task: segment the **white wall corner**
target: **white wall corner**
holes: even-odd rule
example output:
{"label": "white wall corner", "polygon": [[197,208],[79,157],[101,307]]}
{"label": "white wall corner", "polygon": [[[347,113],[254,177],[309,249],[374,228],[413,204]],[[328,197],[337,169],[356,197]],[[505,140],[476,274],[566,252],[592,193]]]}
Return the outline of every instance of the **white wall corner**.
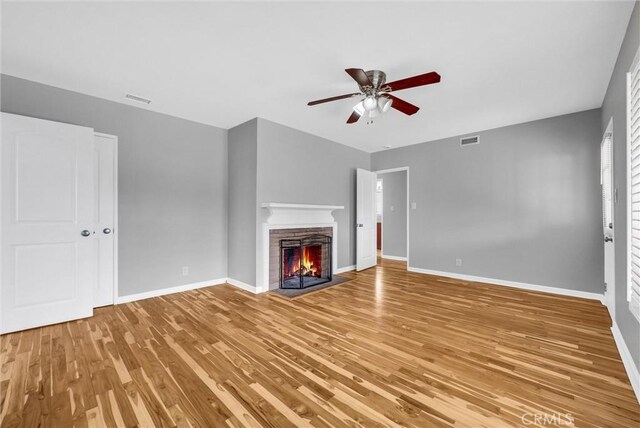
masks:
{"label": "white wall corner", "polygon": [[634,361],[630,351],[618,327],[617,323],[614,320],[611,329],[612,333],[622,361],[639,404],[640,404],[640,372]]}

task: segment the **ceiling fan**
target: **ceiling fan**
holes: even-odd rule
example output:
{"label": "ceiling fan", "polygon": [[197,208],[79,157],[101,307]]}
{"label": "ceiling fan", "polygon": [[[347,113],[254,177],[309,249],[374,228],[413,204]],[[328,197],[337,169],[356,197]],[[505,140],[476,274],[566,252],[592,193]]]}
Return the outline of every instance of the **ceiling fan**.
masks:
{"label": "ceiling fan", "polygon": [[392,92],[440,82],[441,76],[435,72],[431,72],[387,83],[385,73],[379,70],[372,70],[366,71],[355,68],[350,68],[345,70],[358,84],[360,92],[351,93],[308,102],[308,106],[359,96],[365,96],[354,108],[352,113],[347,120],[348,124],[356,123],[365,113],[369,118],[368,123],[373,123],[373,118],[393,108],[407,115],[414,115],[420,108],[390,94]]}

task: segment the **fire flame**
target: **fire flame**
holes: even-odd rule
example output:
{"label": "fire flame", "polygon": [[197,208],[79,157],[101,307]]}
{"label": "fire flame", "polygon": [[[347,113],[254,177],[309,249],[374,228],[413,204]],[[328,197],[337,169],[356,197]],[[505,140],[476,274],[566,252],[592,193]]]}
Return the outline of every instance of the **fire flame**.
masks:
{"label": "fire flame", "polygon": [[303,276],[321,277],[321,262],[319,259],[315,260],[313,259],[318,257],[318,248],[312,247],[303,247],[300,252],[295,252],[291,261],[292,263],[285,261],[285,265],[287,268],[284,273],[284,277]]}
{"label": "fire flame", "polygon": [[308,248],[304,247],[302,252],[301,269],[302,270],[301,275],[315,276],[318,269],[314,266],[314,262],[311,259],[309,254],[310,252]]}

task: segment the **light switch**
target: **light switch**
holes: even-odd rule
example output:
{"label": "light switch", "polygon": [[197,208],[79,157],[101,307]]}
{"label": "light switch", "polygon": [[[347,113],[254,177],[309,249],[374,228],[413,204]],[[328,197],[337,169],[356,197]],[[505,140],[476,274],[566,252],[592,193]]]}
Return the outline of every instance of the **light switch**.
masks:
{"label": "light switch", "polygon": [[416,210],[417,208],[417,204],[416,202],[412,202],[411,204],[411,208],[412,210]]}
{"label": "light switch", "polygon": [[393,205],[390,206],[390,211],[394,211],[395,210],[395,206]]}

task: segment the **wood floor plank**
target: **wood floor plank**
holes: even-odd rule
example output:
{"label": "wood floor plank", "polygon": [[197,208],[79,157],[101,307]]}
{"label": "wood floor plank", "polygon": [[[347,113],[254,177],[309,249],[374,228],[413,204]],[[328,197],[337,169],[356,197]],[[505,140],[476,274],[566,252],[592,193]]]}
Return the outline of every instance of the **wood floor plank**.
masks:
{"label": "wood floor plank", "polygon": [[613,427],[640,427],[640,411],[611,334],[608,312],[599,302],[408,272],[403,262],[383,260],[379,266],[362,272],[345,274],[351,281],[291,300],[275,294],[254,295],[225,284],[96,310],[92,318],[0,336],[0,414],[2,427],[313,427],[520,427],[537,414],[558,417],[569,415],[571,420],[545,426]]}

